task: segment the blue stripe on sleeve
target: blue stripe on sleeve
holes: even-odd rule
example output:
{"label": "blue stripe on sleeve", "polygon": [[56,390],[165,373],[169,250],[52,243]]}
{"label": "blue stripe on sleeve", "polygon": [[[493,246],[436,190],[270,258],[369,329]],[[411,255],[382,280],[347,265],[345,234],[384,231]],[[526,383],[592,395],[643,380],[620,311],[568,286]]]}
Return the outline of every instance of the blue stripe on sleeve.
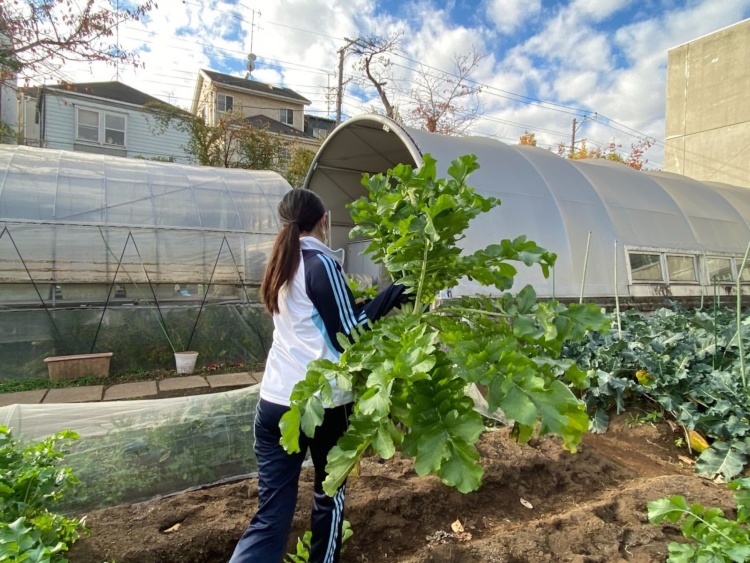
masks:
{"label": "blue stripe on sleeve", "polygon": [[317,254],[324,265],[334,294],[342,326],[346,334],[350,334],[353,327],[356,323],[346,292],[341,286],[342,280],[331,259],[322,254]]}

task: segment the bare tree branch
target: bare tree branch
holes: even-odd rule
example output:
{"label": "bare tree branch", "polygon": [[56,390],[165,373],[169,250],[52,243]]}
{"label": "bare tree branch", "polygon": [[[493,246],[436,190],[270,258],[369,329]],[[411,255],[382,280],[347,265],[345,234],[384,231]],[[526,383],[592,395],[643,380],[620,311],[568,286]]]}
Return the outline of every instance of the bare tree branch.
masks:
{"label": "bare tree branch", "polygon": [[402,33],[394,33],[387,36],[373,36],[360,39],[351,45],[352,52],[360,57],[356,67],[363,73],[375,88],[383,104],[387,117],[395,118],[395,112],[384,87],[389,83],[385,80],[392,64],[388,55],[394,53],[398,47]]}
{"label": "bare tree branch", "polygon": [[407,123],[425,130],[450,135],[462,135],[478,118],[481,112],[478,96],[482,88],[471,81],[471,75],[486,56],[473,49],[468,54],[456,55],[452,61],[454,65],[454,73],[438,72],[421,65],[416,69],[413,87],[410,93],[410,105],[413,106],[407,118]]}
{"label": "bare tree branch", "polygon": [[122,50],[120,46],[105,40],[113,36],[118,25],[131,21],[136,21],[158,6],[154,0],[148,0],[132,7],[116,9],[109,7],[101,8],[92,0],[17,0],[0,2],[0,81],[16,73],[29,78],[38,73],[42,65],[61,64],[66,61],[91,61],[118,62],[139,66],[137,55]]}

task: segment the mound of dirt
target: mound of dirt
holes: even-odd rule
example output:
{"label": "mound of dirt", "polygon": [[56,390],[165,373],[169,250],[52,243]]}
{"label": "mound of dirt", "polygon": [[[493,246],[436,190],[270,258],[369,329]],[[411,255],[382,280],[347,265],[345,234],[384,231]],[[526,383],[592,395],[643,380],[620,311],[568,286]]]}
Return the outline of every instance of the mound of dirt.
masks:
{"label": "mound of dirt", "polygon": [[[410,461],[398,457],[386,462],[372,457],[362,461],[359,477],[351,477],[347,491],[346,517],[350,522],[355,535],[347,542],[343,562],[488,562],[520,563],[559,562],[594,563],[665,561],[668,543],[682,539],[678,528],[648,524],[646,503],[676,493],[705,506],[718,506],[731,514],[734,503],[731,490],[693,475],[688,459],[674,446],[676,436],[667,424],[629,427],[623,417],[614,420],[607,434],[586,436],[578,454],[563,452],[558,439],[546,437],[521,446],[510,439],[508,428],[487,432],[479,443],[485,475],[481,490],[465,495],[444,486],[435,478],[418,478]],[[99,563],[115,559],[117,563],[226,562],[255,509],[258,495],[254,479],[129,506],[112,507],[87,514],[87,524],[93,534],[76,542],[69,556],[72,563]],[[303,472],[297,512],[288,550],[308,526],[313,476],[309,468]]]}

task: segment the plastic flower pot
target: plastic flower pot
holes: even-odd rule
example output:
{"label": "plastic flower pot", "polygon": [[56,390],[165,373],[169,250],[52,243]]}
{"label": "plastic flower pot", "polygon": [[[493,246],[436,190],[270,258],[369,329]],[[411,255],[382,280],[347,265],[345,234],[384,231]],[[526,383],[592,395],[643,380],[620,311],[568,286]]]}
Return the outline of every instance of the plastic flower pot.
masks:
{"label": "plastic flower pot", "polygon": [[191,374],[194,372],[198,354],[198,352],[192,351],[188,351],[184,352],[174,352],[176,367],[177,374]]}

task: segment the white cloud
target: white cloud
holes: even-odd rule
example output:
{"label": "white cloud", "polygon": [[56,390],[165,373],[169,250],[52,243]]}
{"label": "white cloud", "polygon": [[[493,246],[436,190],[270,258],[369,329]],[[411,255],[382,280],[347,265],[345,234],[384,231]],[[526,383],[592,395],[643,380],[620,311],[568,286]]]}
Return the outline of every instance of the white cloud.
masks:
{"label": "white cloud", "polygon": [[541,0],[490,0],[486,9],[487,16],[499,32],[506,34],[511,33],[523,25],[536,16],[541,13]]}
{"label": "white cloud", "polygon": [[635,3],[634,0],[574,0],[570,6],[571,11],[575,13],[581,18],[597,22],[603,21],[627,6]]}

